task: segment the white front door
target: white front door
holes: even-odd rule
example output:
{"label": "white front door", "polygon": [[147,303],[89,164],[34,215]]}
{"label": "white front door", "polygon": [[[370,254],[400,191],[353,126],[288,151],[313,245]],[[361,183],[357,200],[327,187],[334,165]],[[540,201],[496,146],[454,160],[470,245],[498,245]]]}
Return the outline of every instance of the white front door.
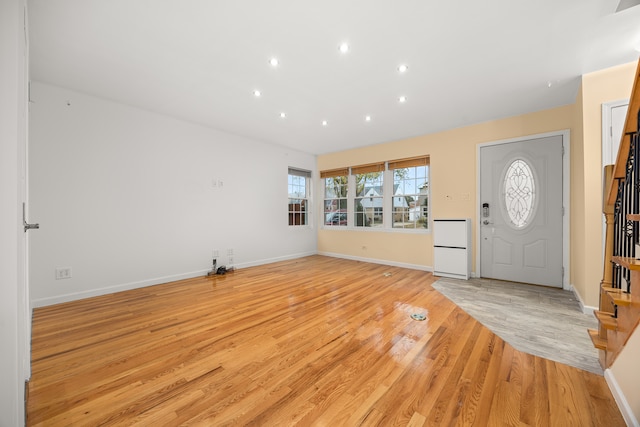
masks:
{"label": "white front door", "polygon": [[563,171],[563,135],[556,135],[481,147],[480,154],[480,269],[482,277],[558,287],[563,286]]}

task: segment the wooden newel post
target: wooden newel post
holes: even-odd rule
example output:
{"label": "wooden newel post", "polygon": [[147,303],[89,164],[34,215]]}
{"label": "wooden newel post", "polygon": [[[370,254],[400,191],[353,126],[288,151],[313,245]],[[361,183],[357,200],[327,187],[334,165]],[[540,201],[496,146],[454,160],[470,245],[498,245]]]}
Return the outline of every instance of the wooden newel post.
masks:
{"label": "wooden newel post", "polygon": [[[612,287],[613,267],[611,260],[612,260],[613,247],[613,241],[614,209],[614,203],[608,203],[608,191],[611,186],[613,177],[614,165],[607,165],[604,169],[603,203],[603,212],[605,219],[605,247],[603,277],[601,283],[601,287]],[[601,305],[600,310],[604,309]]]}

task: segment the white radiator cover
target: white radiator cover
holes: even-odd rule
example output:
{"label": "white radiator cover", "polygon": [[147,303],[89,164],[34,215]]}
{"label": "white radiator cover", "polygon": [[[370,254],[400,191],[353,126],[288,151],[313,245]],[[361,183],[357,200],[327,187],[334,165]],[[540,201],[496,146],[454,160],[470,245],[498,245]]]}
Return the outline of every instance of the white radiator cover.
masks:
{"label": "white radiator cover", "polygon": [[472,254],[471,253],[471,219],[434,219],[433,224],[434,260],[434,268],[433,275],[438,276],[456,278],[468,280],[471,275]]}

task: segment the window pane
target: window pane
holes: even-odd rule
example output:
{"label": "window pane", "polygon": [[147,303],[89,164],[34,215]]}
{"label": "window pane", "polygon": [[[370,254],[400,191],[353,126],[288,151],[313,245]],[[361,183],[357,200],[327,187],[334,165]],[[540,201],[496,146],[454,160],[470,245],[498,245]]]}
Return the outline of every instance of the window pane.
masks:
{"label": "window pane", "polygon": [[288,224],[292,226],[308,225],[308,216],[307,207],[310,177],[310,173],[305,171],[295,170],[290,168],[288,178],[288,194],[289,198],[288,205]]}
{"label": "window pane", "polygon": [[325,197],[328,198],[343,197],[347,197],[347,176],[341,176],[339,177],[333,177],[325,179]]}
{"label": "window pane", "polygon": [[289,175],[289,182],[288,187],[289,197],[306,198],[307,178],[293,175]]}
{"label": "window pane", "polygon": [[428,228],[428,193],[429,189],[428,180],[428,166],[417,166],[404,168],[394,170],[394,195],[392,203],[392,208],[393,216],[392,220],[394,228],[417,229]]}
{"label": "window pane", "polygon": [[364,197],[364,198],[355,198],[355,226],[360,227],[382,227],[383,223],[383,197]]}
{"label": "window pane", "polygon": [[324,213],[324,224],[332,226],[347,226],[347,176],[336,176],[334,177],[325,178],[324,182],[325,188]]}
{"label": "window pane", "polygon": [[358,198],[354,199],[355,219],[355,227],[382,227],[383,223],[384,202],[383,195],[383,172],[367,172],[369,173],[355,174],[356,184],[356,191]]}
{"label": "window pane", "polygon": [[371,172],[373,173],[359,174],[355,175],[356,179],[356,196],[361,197],[374,197],[383,195],[383,172]]}
{"label": "window pane", "polygon": [[289,199],[288,212],[289,210],[289,225],[307,225],[306,200],[302,199]]}

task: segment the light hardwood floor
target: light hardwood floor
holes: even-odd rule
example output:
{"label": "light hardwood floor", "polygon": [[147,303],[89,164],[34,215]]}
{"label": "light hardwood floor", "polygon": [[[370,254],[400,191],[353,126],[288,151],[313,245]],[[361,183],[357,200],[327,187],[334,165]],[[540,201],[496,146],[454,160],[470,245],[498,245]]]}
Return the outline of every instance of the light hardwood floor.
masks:
{"label": "light hardwood floor", "polygon": [[[257,425],[274,426],[441,425],[620,426],[625,425],[602,376],[515,350],[431,287],[434,277],[426,272],[317,256],[311,257],[240,270],[221,277],[197,278],[37,309],[33,319],[32,378],[29,384],[28,425],[57,426],[138,425]],[[411,320],[411,313],[425,313],[426,321]]]}

